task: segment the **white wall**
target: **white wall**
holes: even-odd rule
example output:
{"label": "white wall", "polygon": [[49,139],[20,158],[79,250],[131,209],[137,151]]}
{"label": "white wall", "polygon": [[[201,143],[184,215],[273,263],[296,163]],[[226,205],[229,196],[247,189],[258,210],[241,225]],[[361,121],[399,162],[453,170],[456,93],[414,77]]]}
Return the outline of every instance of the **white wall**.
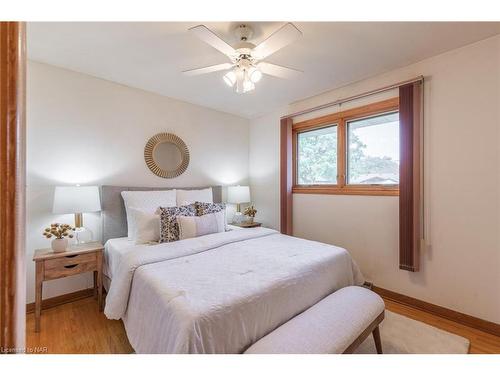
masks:
{"label": "white wall", "polygon": [[[72,184],[102,185],[106,184],[136,186],[188,186],[229,185],[248,182],[248,120],[224,113],[164,97],[52,66],[28,61],[27,112],[27,302],[34,302],[34,265],[31,260],[34,249],[49,247],[50,243],[41,234],[46,225],[55,221],[73,223],[72,215],[51,215],[54,186]],[[143,154],[146,141],[157,132],[173,132],[184,140],[190,150],[190,163],[186,172],[177,178],[168,180],[160,178],[151,173],[145,164]],[[91,277],[84,275],[46,282],[44,286],[44,299],[91,286]],[[85,225],[100,239],[100,214],[84,214]]]}
{"label": "white wall", "polygon": [[279,142],[279,120],[280,114],[276,112],[251,121],[250,132],[250,159],[249,170],[251,178],[251,197],[256,207],[257,211],[256,220],[263,223],[264,226],[272,228],[279,229],[279,159],[280,155]]}
{"label": "white wall", "polygon": [[287,108],[252,121],[250,128],[250,176],[254,200],[259,213],[258,219],[277,228],[279,224],[279,116],[394,83],[420,75],[425,75],[425,178],[427,247],[422,255],[422,270],[416,274],[398,269],[398,201],[396,197],[343,196],[327,195],[294,195],[293,204],[294,235],[339,245],[349,250],[360,266],[367,279],[384,288],[494,322],[500,323],[500,96],[500,35],[387,73],[295,103]]}

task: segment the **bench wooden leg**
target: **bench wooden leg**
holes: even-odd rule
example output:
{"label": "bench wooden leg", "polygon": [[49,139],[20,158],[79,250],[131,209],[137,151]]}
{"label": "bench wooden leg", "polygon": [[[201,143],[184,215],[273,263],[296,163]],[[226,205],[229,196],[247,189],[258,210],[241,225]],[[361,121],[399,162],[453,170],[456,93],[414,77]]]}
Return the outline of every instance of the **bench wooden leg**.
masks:
{"label": "bench wooden leg", "polygon": [[379,328],[379,326],[377,326],[372,332],[376,348],[377,354],[383,354],[381,340]]}
{"label": "bench wooden leg", "polygon": [[368,338],[370,334],[373,334],[377,351],[378,354],[382,354],[382,349],[379,330],[379,324],[383,321],[384,317],[384,310],[354,341],[342,354],[349,354],[353,353],[356,349],[364,340]]}

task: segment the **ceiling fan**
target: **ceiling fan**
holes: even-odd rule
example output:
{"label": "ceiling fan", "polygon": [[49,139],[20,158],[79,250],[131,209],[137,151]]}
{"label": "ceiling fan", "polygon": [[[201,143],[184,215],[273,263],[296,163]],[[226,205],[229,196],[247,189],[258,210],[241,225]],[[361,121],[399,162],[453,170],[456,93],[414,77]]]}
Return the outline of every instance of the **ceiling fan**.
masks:
{"label": "ceiling fan", "polygon": [[260,80],[263,74],[269,75],[281,78],[292,78],[301,73],[301,71],[266,62],[262,60],[298,39],[302,34],[298,28],[291,23],[287,23],[258,45],[256,45],[248,41],[253,36],[253,30],[247,25],[241,23],[235,30],[240,42],[234,47],[228,44],[205,26],[201,25],[190,28],[189,32],[210,45],[227,56],[231,62],[220,64],[184,71],[185,75],[192,76],[220,71],[229,70],[223,77],[224,82],[229,86],[235,88],[236,93],[243,93],[254,90],[256,82]]}

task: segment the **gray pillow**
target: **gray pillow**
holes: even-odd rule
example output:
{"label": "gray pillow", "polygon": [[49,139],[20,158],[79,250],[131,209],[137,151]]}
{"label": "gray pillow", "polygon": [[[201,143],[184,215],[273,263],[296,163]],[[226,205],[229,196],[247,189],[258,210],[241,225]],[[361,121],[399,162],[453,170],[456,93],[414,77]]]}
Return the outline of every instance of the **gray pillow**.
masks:
{"label": "gray pillow", "polygon": [[160,207],[160,243],[171,242],[179,240],[179,228],[177,220],[177,216],[196,216],[196,207],[194,203],[189,205],[173,207]]}

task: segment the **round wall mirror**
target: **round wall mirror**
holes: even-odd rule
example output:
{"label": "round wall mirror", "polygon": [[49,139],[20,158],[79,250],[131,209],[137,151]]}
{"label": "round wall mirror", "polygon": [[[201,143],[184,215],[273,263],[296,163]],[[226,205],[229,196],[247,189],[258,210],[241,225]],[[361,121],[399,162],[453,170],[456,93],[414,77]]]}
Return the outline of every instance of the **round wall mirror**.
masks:
{"label": "round wall mirror", "polygon": [[153,158],[155,162],[160,168],[164,170],[171,171],[176,170],[180,165],[182,161],[182,154],[180,149],[176,144],[172,143],[164,142],[166,143],[160,143],[155,146],[153,152]]}
{"label": "round wall mirror", "polygon": [[159,177],[166,178],[173,178],[179,176],[187,169],[189,162],[189,152],[187,147],[183,140],[174,134],[168,133],[159,133],[152,137],[147,143],[144,151],[145,161],[150,170]]}

